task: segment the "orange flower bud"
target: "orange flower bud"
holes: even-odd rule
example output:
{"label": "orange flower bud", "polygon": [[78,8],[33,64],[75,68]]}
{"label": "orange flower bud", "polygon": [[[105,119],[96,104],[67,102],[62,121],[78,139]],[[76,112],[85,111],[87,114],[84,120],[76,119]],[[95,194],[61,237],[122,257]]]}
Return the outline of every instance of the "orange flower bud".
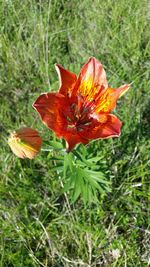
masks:
{"label": "orange flower bud", "polygon": [[24,159],[25,158],[33,159],[37,154],[40,150],[42,142],[42,140],[40,136],[39,135],[38,131],[35,130],[31,128],[22,128],[12,133],[11,134],[8,140],[8,143],[13,153],[20,158]]}

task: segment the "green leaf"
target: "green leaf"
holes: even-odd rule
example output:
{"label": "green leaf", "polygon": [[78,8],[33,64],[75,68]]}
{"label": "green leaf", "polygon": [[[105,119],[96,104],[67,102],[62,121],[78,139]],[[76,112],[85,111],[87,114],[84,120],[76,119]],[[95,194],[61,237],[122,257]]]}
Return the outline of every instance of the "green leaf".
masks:
{"label": "green leaf", "polygon": [[61,142],[55,141],[50,141],[49,144],[49,146],[53,147],[51,148],[59,149],[63,149],[63,146]]}
{"label": "green leaf", "polygon": [[71,153],[67,153],[66,155],[65,153],[64,160],[64,177],[66,177],[67,172],[70,168],[70,171],[74,172],[73,171],[73,161],[72,154]]}
{"label": "green leaf", "polygon": [[[71,202],[74,203],[80,196],[85,204],[93,202],[96,203],[99,195],[103,195],[110,191],[110,183],[108,175],[108,171],[103,167],[105,163],[102,163],[103,157],[101,156],[96,156],[89,158],[89,155],[84,148],[83,155],[80,150],[78,151],[76,150],[71,153],[66,153],[63,157],[59,157],[58,161],[60,166],[59,167],[59,171],[62,175],[63,172],[64,186],[62,192],[70,192]],[[62,165],[63,171],[61,168]]]}

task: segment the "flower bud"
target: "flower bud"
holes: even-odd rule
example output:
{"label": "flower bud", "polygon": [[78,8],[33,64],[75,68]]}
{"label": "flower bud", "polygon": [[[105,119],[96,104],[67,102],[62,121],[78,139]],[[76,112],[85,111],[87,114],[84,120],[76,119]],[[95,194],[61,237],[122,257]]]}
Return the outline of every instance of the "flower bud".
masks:
{"label": "flower bud", "polygon": [[35,130],[31,128],[22,128],[12,133],[11,134],[8,140],[8,143],[13,153],[20,158],[24,159],[25,158],[33,159],[37,154],[40,150],[42,142],[42,140],[40,136],[39,135],[38,131]]}

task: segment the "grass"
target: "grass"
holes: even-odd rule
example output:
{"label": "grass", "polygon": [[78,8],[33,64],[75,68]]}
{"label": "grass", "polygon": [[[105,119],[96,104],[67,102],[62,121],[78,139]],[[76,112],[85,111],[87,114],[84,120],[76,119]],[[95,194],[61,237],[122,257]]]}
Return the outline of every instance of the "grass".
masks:
{"label": "grass", "polygon": [[[1,134],[0,147],[0,177],[0,267],[35,267],[39,266],[50,267],[90,266],[94,267],[101,266],[136,266],[142,267],[150,265],[150,226],[149,217],[150,189],[149,185],[150,167],[150,159],[149,155],[150,145],[149,133],[150,129],[150,40],[149,36],[150,28],[150,10],[149,1],[145,0],[108,0],[104,1],[92,0],[75,1],[55,0],[50,1],[34,0],[25,1],[13,0],[2,0],[0,4],[0,66],[0,94],[1,98],[0,113],[0,130]],[[7,144],[7,138],[10,132],[24,125],[38,129],[41,133],[46,142],[45,148],[55,139],[54,135],[41,123],[31,105],[40,93],[50,90],[58,90],[58,79],[54,67],[54,63],[59,63],[74,72],[78,73],[81,67],[87,60],[89,56],[94,56],[104,64],[107,74],[109,84],[113,87],[132,82],[131,90],[119,101],[116,112],[123,122],[122,133],[119,139],[97,141],[89,145],[90,149],[98,156],[102,156],[109,171],[112,183],[111,192],[104,197],[100,197],[99,204],[86,205],[79,199],[75,204],[71,204],[69,194],[61,194],[61,183],[57,174],[53,169],[54,162],[50,160],[54,155],[53,149],[48,152],[42,151],[34,161],[17,159],[11,152]]]}

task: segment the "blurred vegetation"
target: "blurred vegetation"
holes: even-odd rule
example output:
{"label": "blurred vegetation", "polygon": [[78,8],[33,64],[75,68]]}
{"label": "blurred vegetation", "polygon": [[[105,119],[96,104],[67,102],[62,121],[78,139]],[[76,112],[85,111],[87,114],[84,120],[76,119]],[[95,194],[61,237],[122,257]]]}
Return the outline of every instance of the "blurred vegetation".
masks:
{"label": "blurred vegetation", "polygon": [[[0,146],[0,171],[1,175],[0,184],[0,267],[33,267],[42,266],[47,267],[96,266],[148,266],[150,262],[150,224],[149,220],[150,186],[149,178],[150,174],[150,114],[150,5],[148,0],[85,0],[81,1],[55,0],[27,0],[23,1],[15,0],[1,0],[0,5],[0,130],[1,135]],[[53,63],[60,63],[69,70],[79,73],[80,68],[87,60],[89,56],[94,56],[102,62],[106,70],[109,83],[113,88],[126,83],[132,83],[131,89],[119,102],[115,112],[123,122],[122,133],[119,139],[100,140],[93,142],[87,146],[93,156],[101,157],[104,169],[108,170],[111,183],[111,191],[104,197],[99,196],[99,204],[86,205],[79,199],[75,204],[71,204],[69,194],[62,194],[62,182],[56,169],[56,162],[52,159],[61,152],[51,149],[47,151],[42,151],[34,161],[17,159],[11,152],[7,144],[7,139],[9,132],[24,125],[38,129],[45,141],[45,148],[50,147],[51,142],[56,141],[55,137],[40,121],[36,113],[32,108],[32,104],[40,93],[58,89],[58,79]]]}

